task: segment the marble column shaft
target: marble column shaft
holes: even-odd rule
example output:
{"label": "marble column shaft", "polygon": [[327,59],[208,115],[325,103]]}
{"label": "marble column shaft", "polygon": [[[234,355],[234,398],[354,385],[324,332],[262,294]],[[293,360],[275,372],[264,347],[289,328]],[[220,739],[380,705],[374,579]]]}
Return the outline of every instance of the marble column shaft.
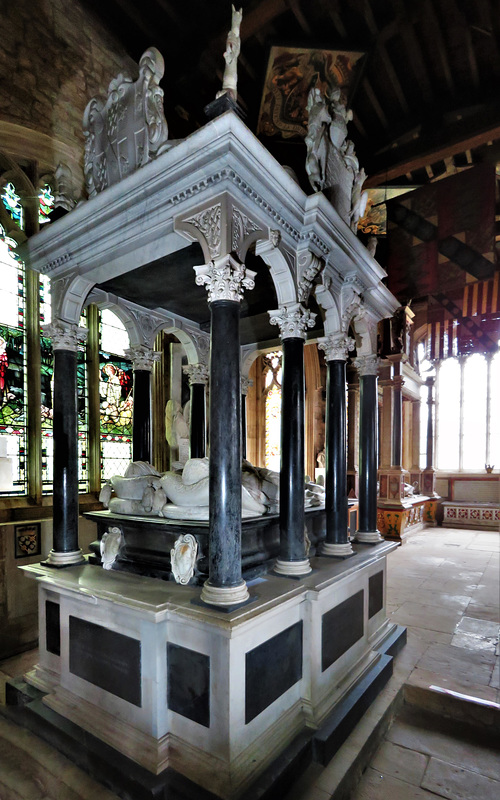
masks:
{"label": "marble column shaft", "polygon": [[53,547],[47,559],[47,564],[54,567],[72,566],[84,563],[83,555],[78,543],[78,526],[79,508],[78,485],[78,417],[77,394],[77,358],[78,344],[86,339],[87,331],[74,324],[58,321],[44,327],[45,334],[51,337],[54,354],[53,434],[54,444],[53,469]]}
{"label": "marble column shaft", "polygon": [[190,458],[201,458],[205,457],[206,451],[206,442],[205,397],[205,384],[201,383],[192,383],[190,389],[191,404],[190,409]]}
{"label": "marble column shaft", "polygon": [[140,461],[151,462],[151,374],[148,370],[134,369],[133,398],[133,461]]}
{"label": "marble column shaft", "polygon": [[377,386],[377,356],[357,357],[355,363],[359,370],[360,381],[360,454],[359,497],[359,519],[357,540],[362,542],[373,543],[380,541],[381,537],[377,530],[377,423],[378,409]]}
{"label": "marble column shaft", "polygon": [[393,420],[392,443],[392,467],[402,467],[402,407],[403,403],[402,394],[402,386],[403,380],[399,375],[395,375],[393,381]]}
{"label": "marble column shaft", "polygon": [[427,406],[428,404],[427,434],[426,470],[433,469],[434,453],[434,437],[433,414],[434,401],[433,397],[434,379],[429,377],[426,381],[428,392]]}

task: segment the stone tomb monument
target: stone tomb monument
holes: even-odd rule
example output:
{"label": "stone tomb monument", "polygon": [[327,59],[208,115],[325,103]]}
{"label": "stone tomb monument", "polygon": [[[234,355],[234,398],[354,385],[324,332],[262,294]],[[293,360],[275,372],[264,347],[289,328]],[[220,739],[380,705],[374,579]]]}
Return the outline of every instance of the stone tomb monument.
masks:
{"label": "stone tomb monument", "polygon": [[[397,545],[383,541],[376,529],[376,322],[392,314],[398,304],[381,282],[385,274],[320,191],[308,197],[231,110],[169,148],[160,107],[159,54],[146,52],[137,85],[124,77],[112,83],[107,101],[91,102],[86,113],[89,200],[30,240],[24,255],[31,267],[50,276],[53,301],[54,411],[61,423],[54,427],[54,544],[47,561],[24,569],[39,585],[40,635],[39,665],[26,678],[40,698],[26,707],[34,726],[116,791],[135,797],[254,797],[257,788],[271,792],[274,779],[292,778],[295,760],[302,770],[314,754],[324,765],[363,712],[374,693],[388,679],[402,631],[388,621],[385,608],[386,555]],[[176,333],[185,346],[190,366],[202,363],[207,350],[197,305],[208,301],[211,316],[209,502],[207,576],[202,586],[190,584],[190,521],[181,521],[173,547],[178,583],[89,564],[79,548],[76,416],[76,350],[85,332],[78,327],[81,309],[90,302],[118,307],[127,324],[134,363],[134,460],[151,461],[149,408],[155,335],[162,329]],[[273,569],[253,584],[242,577],[239,312],[242,298],[258,290],[260,277],[244,265],[250,246],[267,265],[279,306],[268,310],[278,328],[283,352],[282,465],[280,477],[279,552]],[[330,377],[325,478],[325,539],[309,557],[305,539],[303,345],[315,319],[307,305],[311,290],[326,311],[319,344],[325,349]],[[355,543],[348,539],[343,406],[349,326],[356,331],[358,361],[365,400],[360,411],[365,448],[361,466],[360,521]],[[133,299],[108,295],[101,284],[162,262],[169,271],[176,260],[178,272],[155,283],[156,306],[142,304],[139,290]],[[121,156],[111,169],[97,134],[102,126],[114,132]],[[152,558],[169,522],[157,517],[155,531],[147,533]],[[112,519],[107,529],[118,551],[122,544]],[[192,280],[192,296],[181,288]]]}

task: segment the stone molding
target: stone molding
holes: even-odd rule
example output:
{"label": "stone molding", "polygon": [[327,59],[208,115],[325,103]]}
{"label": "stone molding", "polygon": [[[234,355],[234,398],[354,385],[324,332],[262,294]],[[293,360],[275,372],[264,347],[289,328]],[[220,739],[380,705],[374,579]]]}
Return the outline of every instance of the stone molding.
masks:
{"label": "stone molding", "polygon": [[226,300],[234,302],[241,302],[245,288],[250,290],[254,288],[254,278],[256,273],[250,270],[229,254],[220,259],[213,260],[207,264],[193,267],[196,273],[196,285],[206,285],[209,303],[215,302],[219,300]]}
{"label": "stone molding", "polygon": [[201,362],[196,364],[190,364],[183,367],[183,372],[187,375],[189,384],[190,386],[194,384],[200,384],[207,385],[209,378],[209,371],[207,366]]}
{"label": "stone molding", "polygon": [[346,361],[349,353],[355,348],[355,342],[352,338],[347,336],[343,333],[337,333],[318,339],[318,348],[325,352],[326,361],[332,361],[336,360],[341,361]]}
{"label": "stone molding", "polygon": [[155,351],[146,345],[137,345],[124,351],[125,356],[131,360],[132,360],[134,370],[152,371],[154,363],[160,361],[162,355],[160,351]]}
{"label": "stone molding", "polygon": [[375,354],[369,354],[371,355],[359,356],[354,361],[354,365],[358,371],[360,377],[370,376],[379,374],[378,373],[380,358]]}
{"label": "stone molding", "polygon": [[298,288],[298,298],[300,302],[306,303],[309,297],[315,278],[324,270],[325,264],[324,260],[320,258],[310,251],[306,251],[299,254],[297,261],[299,279]]}
{"label": "stone molding", "polygon": [[316,315],[303,307],[300,303],[295,303],[286,305],[276,310],[268,312],[270,316],[270,324],[279,326],[281,339],[294,338],[300,338],[306,341],[306,329],[314,326]]}
{"label": "stone molding", "polygon": [[42,326],[43,334],[51,339],[53,350],[65,350],[74,352],[78,351],[79,344],[86,342],[88,334],[88,330],[77,325],[60,320],[56,322],[52,322]]}

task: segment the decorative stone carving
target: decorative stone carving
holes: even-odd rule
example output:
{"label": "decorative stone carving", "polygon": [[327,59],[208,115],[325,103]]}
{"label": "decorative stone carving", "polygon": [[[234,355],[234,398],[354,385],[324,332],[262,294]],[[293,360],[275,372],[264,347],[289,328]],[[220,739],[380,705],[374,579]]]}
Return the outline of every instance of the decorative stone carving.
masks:
{"label": "decorative stone carving", "polygon": [[309,93],[307,107],[309,116],[307,133],[305,140],[307,148],[306,169],[311,185],[315,191],[323,191],[341,217],[355,233],[359,218],[363,215],[368,193],[361,191],[366,177],[364,170],[360,170],[353,143],[347,139],[347,124],[352,118],[352,114],[341,101],[341,93],[339,88],[333,89],[328,97],[323,96],[318,88],[312,88]]}
{"label": "decorative stone carving", "polygon": [[299,277],[298,292],[298,298],[300,302],[306,303],[310,294],[314,280],[324,268],[325,264],[323,260],[308,250],[299,254],[298,261],[298,273]]}
{"label": "decorative stone carving", "polygon": [[253,380],[251,380],[247,377],[241,376],[241,393],[246,396],[250,387],[253,386]]}
{"label": "decorative stone carving", "polygon": [[182,585],[188,584],[194,574],[198,550],[198,544],[196,538],[191,534],[184,534],[179,536],[170,552],[171,558],[171,570],[176,582]]}
{"label": "decorative stone carving", "polygon": [[204,265],[194,267],[196,274],[196,285],[206,285],[208,293],[208,302],[212,303],[218,300],[228,300],[236,302],[240,302],[243,297],[243,288],[254,289],[254,278],[256,273],[250,270],[230,255]]}
{"label": "decorative stone carving", "polygon": [[88,334],[88,330],[73,323],[68,323],[60,320],[42,326],[43,334],[51,339],[53,350],[66,350],[76,352],[80,343],[86,342]]}
{"label": "decorative stone carving", "polygon": [[347,360],[348,354],[355,348],[355,341],[343,333],[337,333],[318,339],[318,348],[324,351],[327,361],[338,360],[344,361]]}
{"label": "decorative stone carving", "polygon": [[253,221],[245,214],[237,208],[233,206],[232,213],[232,251],[238,253],[242,244],[248,235],[260,229],[260,225]]}
{"label": "decorative stone carving", "polygon": [[306,339],[306,329],[314,326],[316,315],[303,307],[300,303],[293,303],[273,311],[269,311],[270,319],[270,323],[279,326],[281,339],[292,338],[299,338]]}
{"label": "decorative stone carving", "polygon": [[118,527],[111,527],[108,531],[104,533],[100,543],[100,551],[103,569],[107,570],[111,570],[113,565],[114,564],[124,541],[121,529]]}
{"label": "decorative stone carving", "polygon": [[241,46],[240,33],[240,28],[242,17],[242,9],[236,10],[232,4],[232,14],[231,29],[228,34],[226,42],[226,49],[224,53],[224,57],[226,64],[223,76],[223,81],[222,90],[217,93],[216,98],[229,94],[235,101],[237,98],[237,61],[240,51]]}
{"label": "decorative stone carving", "polygon": [[161,357],[161,351],[155,351],[145,345],[138,345],[123,351],[126,357],[132,360],[134,370],[152,371],[154,363],[160,361]]}
{"label": "decorative stone carving", "polygon": [[139,311],[124,301],[119,301],[125,305],[128,313],[132,316],[135,321],[144,342],[148,343],[152,346],[154,339],[154,335],[156,331],[166,324],[165,317],[155,314],[148,310],[147,313],[143,311]]}
{"label": "decorative stone carving", "polygon": [[207,208],[191,217],[184,220],[185,223],[189,223],[199,230],[206,242],[211,256],[214,259],[221,255],[221,203]]}
{"label": "decorative stone carving", "polygon": [[64,163],[59,163],[54,174],[55,187],[54,198],[54,208],[62,208],[68,211],[72,210],[75,206],[77,201],[75,194],[74,181],[70,167]]}
{"label": "decorative stone carving", "polygon": [[369,354],[371,355],[360,356],[354,360],[354,365],[358,371],[360,377],[373,375],[377,375],[379,366],[380,360],[376,354]]}
{"label": "decorative stone carving", "polygon": [[270,243],[274,248],[278,247],[281,241],[281,234],[279,230],[270,230],[269,235],[269,239]]}
{"label": "decorative stone carving", "polygon": [[158,84],[164,73],[164,61],[158,50],[153,47],[145,51],[139,62],[139,78],[135,81],[127,74],[119,74],[109,85],[107,98],[95,97],[90,100],[84,112],[83,125],[85,145],[84,170],[88,194],[90,198],[143,166],[169,148],[173,143],[167,143],[168,129],[163,110],[163,93]]}
{"label": "decorative stone carving", "polygon": [[208,383],[209,375],[208,367],[205,364],[199,363],[197,364],[190,364],[183,367],[183,372],[187,375],[190,386],[194,384],[202,384],[206,385]]}
{"label": "decorative stone carving", "polygon": [[361,290],[361,286],[357,283],[356,279],[347,278],[341,290],[341,325],[342,329],[346,334],[353,318],[360,313],[362,301]]}

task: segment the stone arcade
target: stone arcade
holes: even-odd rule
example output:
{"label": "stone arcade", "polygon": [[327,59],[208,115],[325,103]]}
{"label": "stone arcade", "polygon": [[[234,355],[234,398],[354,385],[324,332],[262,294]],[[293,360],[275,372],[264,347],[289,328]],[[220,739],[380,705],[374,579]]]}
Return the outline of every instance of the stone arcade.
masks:
{"label": "stone arcade", "polygon": [[[399,304],[382,283],[384,272],[322,193],[307,196],[231,110],[222,114],[181,142],[168,142],[162,114],[155,120],[151,105],[132,131],[130,113],[116,114],[117,90],[107,103],[92,101],[87,111],[87,174],[91,199],[29,241],[29,264],[52,279],[53,316],[55,440],[53,548],[46,563],[25,568],[39,583],[40,662],[28,680],[44,693],[39,720],[85,740],[95,772],[123,791],[141,785],[142,796],[156,796],[160,786],[168,786],[168,797],[249,797],[262,796],[297,761],[303,767],[312,757],[326,764],[392,671],[392,656],[405,634],[387,621],[385,606],[386,555],[397,545],[384,541],[377,530],[376,395],[377,370],[376,337],[378,320],[392,315]],[[209,380],[210,517],[205,529],[206,580],[182,578],[166,581],[87,563],[79,548],[75,386],[80,311],[90,302],[115,308],[128,329],[134,366],[134,460],[151,461],[150,376],[157,332],[173,331],[186,348],[192,392],[191,455],[204,456],[204,384]],[[268,323],[278,326],[283,354],[280,512],[271,521],[279,541],[274,568],[247,582],[242,569],[241,470],[242,379],[265,342],[276,339]],[[328,367],[325,512],[304,509],[304,345],[308,329],[325,353]],[[360,387],[359,525],[354,544],[349,540],[346,480],[346,358],[353,345],[348,331],[354,332]],[[192,544],[192,523],[155,519],[144,532],[151,558]],[[146,105],[153,96],[157,113],[162,61],[152,49],[140,60]],[[144,521],[101,515],[102,527],[114,535],[117,550],[132,526],[137,541]],[[135,280],[135,303],[101,287],[124,277]],[[309,553],[304,531],[318,514],[323,514]],[[277,301],[262,296],[258,284],[270,278]],[[323,326],[310,309],[313,295],[325,314]],[[211,316],[209,365],[207,359],[206,302]],[[140,98],[128,79],[121,97]],[[110,145],[96,135],[107,124]],[[250,251],[256,271],[245,266]],[[246,346],[242,359],[240,330]]]}

